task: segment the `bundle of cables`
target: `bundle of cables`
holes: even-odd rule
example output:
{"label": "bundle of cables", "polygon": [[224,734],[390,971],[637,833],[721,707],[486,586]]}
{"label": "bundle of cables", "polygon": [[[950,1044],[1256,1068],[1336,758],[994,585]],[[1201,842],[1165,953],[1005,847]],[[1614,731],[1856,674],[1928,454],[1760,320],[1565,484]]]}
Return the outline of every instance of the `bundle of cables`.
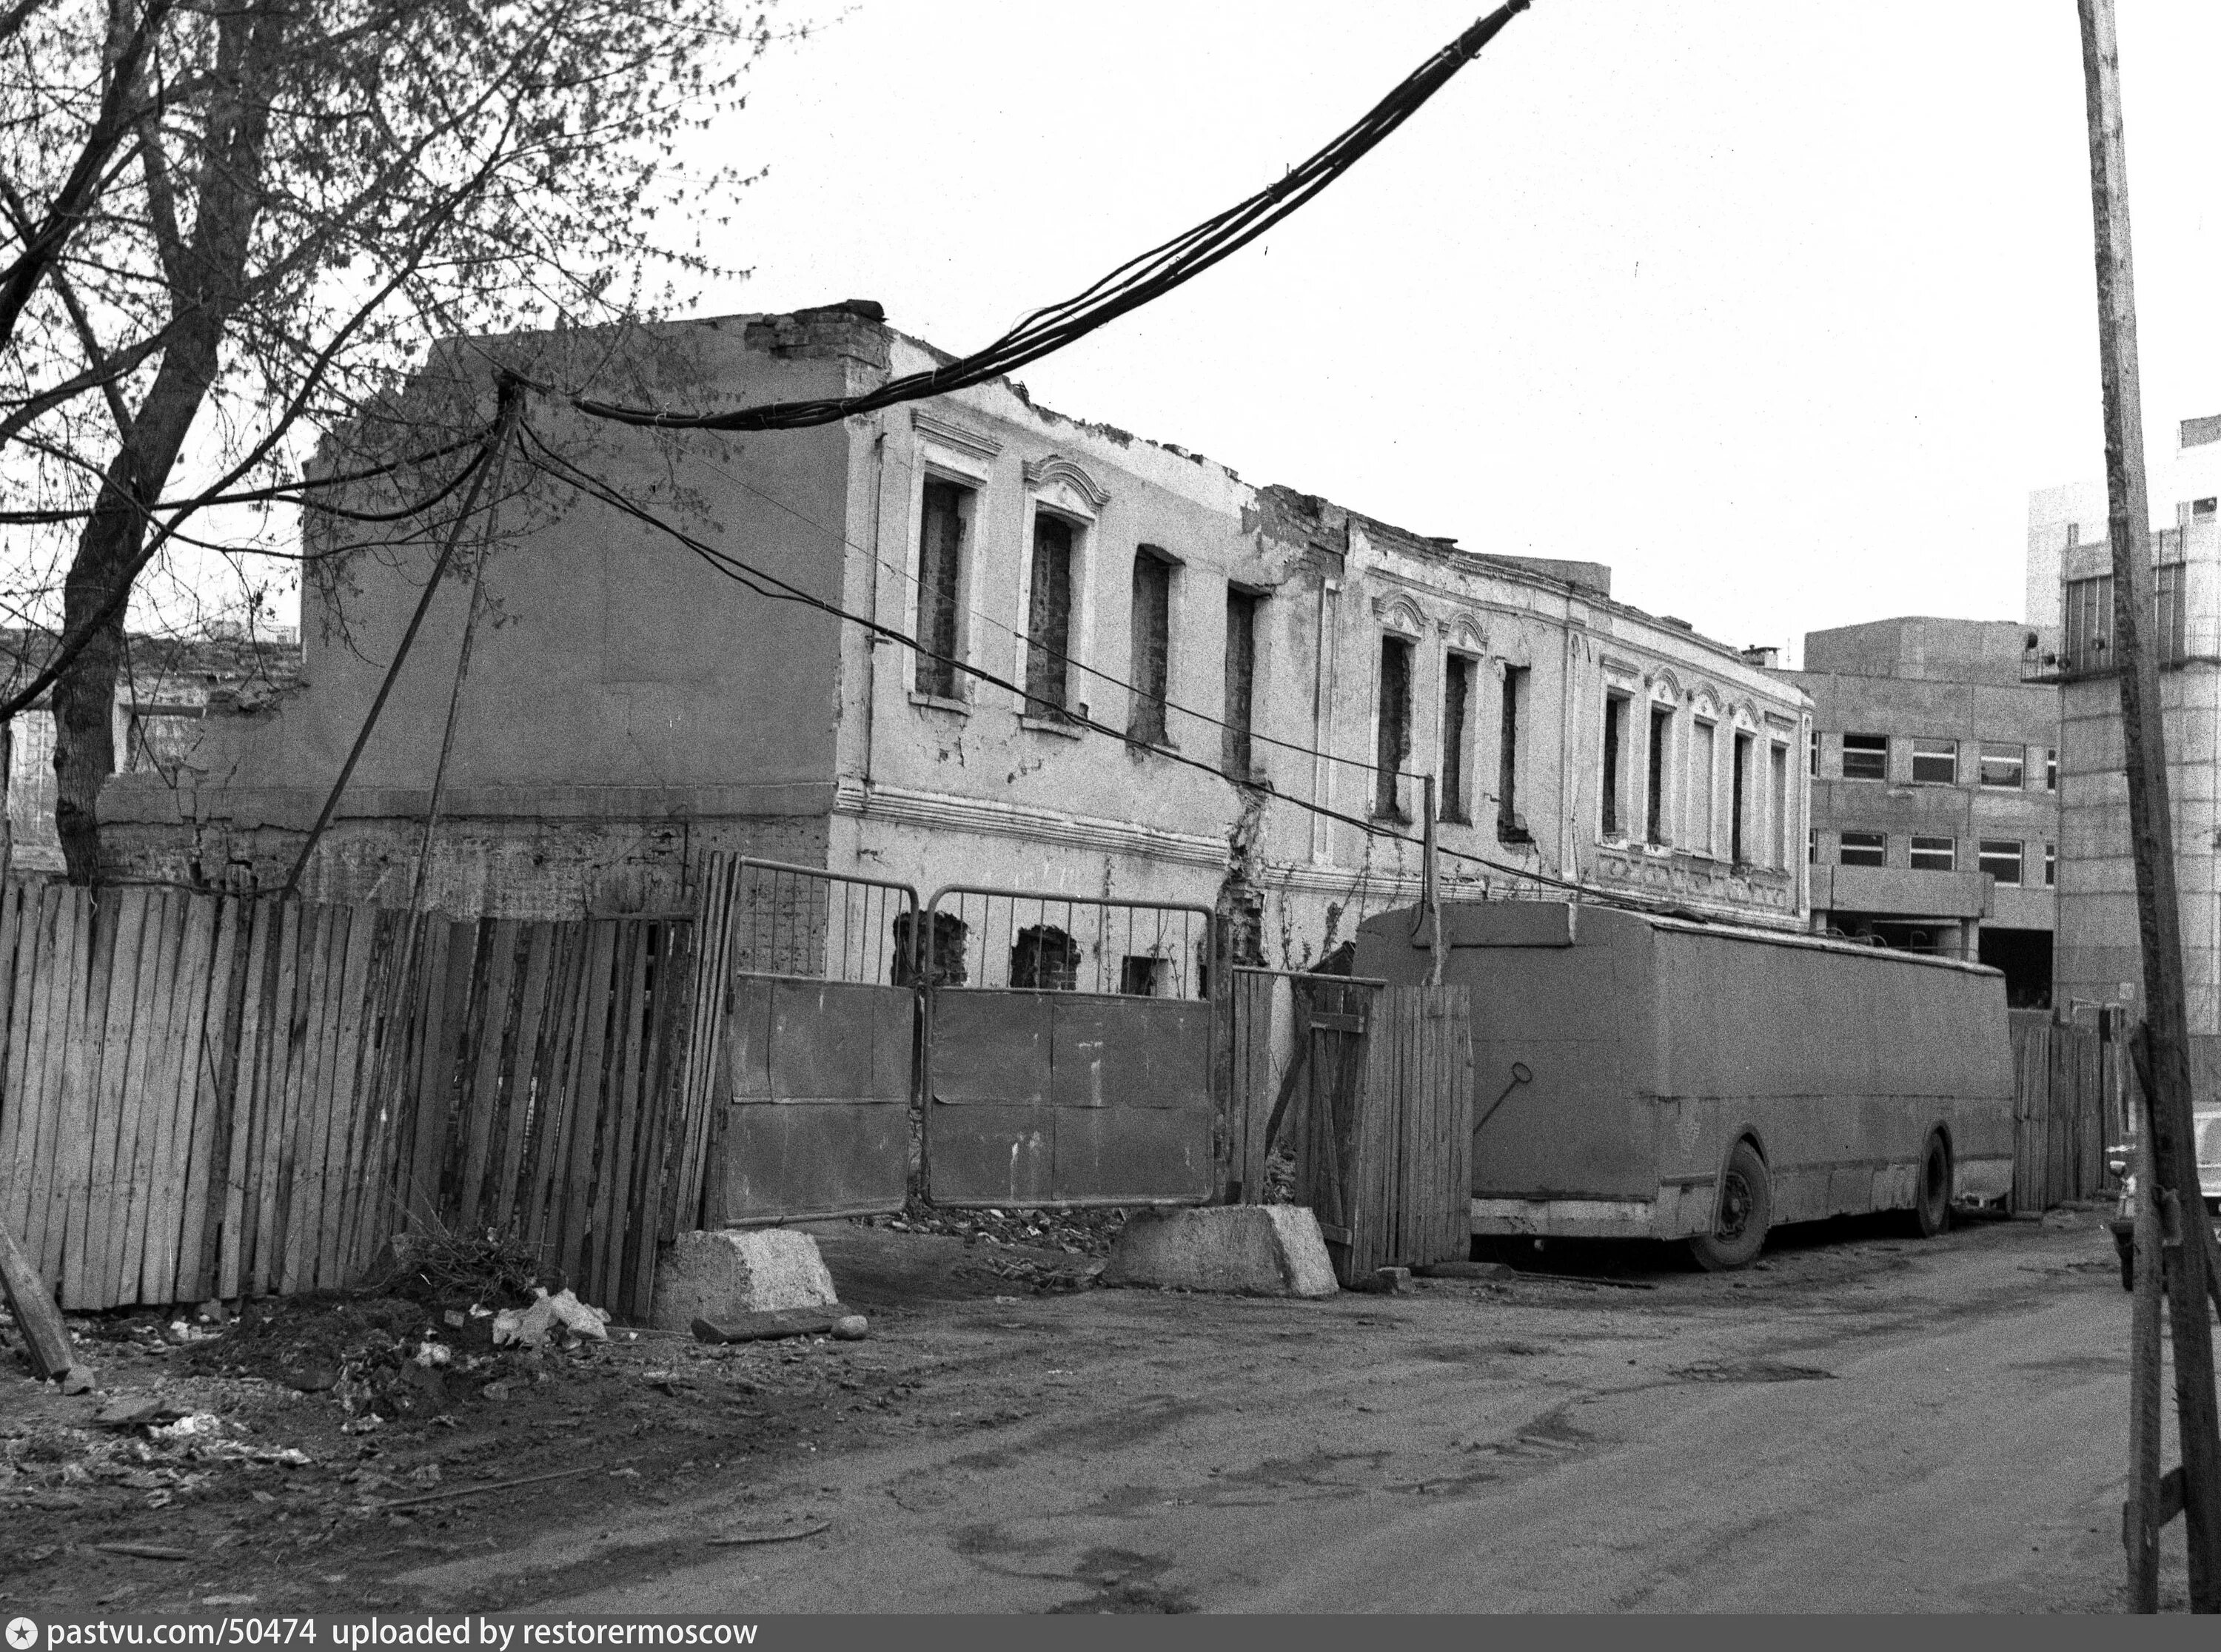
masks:
{"label": "bundle of cables", "polygon": [[589,415],[641,426],[729,431],[759,431],[805,427],[973,385],[1005,374],[1061,347],[1175,288],[1238,250],[1300,208],[1399,127],[1531,1],[1509,0],[1500,9],[1473,24],[1395,88],[1361,119],[1275,184],[1115,269],[1073,297],[1035,311],[985,348],[944,366],[895,378],[867,394],[850,397],[782,402],[716,414],[685,414],[575,398],[574,406]]}

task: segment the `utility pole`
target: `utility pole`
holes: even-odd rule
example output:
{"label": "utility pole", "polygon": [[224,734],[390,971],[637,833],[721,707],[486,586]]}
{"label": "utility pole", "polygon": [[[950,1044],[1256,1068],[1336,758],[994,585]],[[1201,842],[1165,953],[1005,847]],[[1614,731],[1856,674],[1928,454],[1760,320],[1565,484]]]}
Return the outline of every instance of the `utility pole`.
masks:
{"label": "utility pole", "polygon": [[[2179,908],[2157,664],[2141,635],[2153,610],[2130,224],[2113,0],[2078,0],[2086,81],[2114,603],[2114,641],[2147,1013],[2150,1196],[2162,1223],[2181,1449],[2190,1604],[2193,1612],[2221,1612],[2221,1414],[2218,1416],[2213,1355],[2205,1309],[2208,1248],[2190,1224],[2205,1222],[2196,1164]],[[2144,1533],[2129,1532],[2132,1583]]]}

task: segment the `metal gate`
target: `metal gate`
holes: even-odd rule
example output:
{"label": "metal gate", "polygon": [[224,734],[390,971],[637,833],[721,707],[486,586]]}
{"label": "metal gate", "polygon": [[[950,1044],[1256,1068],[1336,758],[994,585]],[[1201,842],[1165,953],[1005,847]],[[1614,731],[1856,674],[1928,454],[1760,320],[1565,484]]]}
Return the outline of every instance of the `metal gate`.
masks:
{"label": "metal gate", "polygon": [[1178,1204],[1204,1202],[1213,1188],[1213,1007],[1206,989],[1212,918],[1204,907],[948,886],[928,902],[919,957],[926,988],[924,1147],[929,1197],[938,1205],[997,1206]]}
{"label": "metal gate", "polygon": [[708,980],[723,982],[723,1014],[714,1019],[710,1069],[716,1075],[704,1203],[706,1225],[728,1226],[899,1211],[906,1200],[917,989],[913,962],[918,898],[913,887],[743,857],[711,855],[703,875],[702,911]]}

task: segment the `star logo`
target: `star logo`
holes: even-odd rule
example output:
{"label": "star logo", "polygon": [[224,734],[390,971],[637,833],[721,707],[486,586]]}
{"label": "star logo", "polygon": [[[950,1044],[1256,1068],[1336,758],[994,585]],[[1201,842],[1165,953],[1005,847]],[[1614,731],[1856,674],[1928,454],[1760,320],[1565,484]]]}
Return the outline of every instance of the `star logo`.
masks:
{"label": "star logo", "polygon": [[6,1629],[6,1642],[10,1652],[28,1652],[37,1644],[39,1637],[38,1625],[28,1617],[17,1617],[9,1621]]}

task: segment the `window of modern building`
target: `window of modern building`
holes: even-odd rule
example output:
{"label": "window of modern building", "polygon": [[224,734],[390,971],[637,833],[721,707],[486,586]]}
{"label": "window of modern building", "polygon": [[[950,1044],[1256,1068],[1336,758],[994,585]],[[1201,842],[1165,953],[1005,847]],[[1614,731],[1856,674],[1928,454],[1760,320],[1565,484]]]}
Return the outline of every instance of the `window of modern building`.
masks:
{"label": "window of modern building", "polygon": [[1843,831],[1839,835],[1839,863],[1845,866],[1863,867],[1885,867],[1887,863],[1887,835],[1880,832]]}
{"label": "window of modern building", "polygon": [[1955,839],[1949,837],[1916,836],[1911,838],[1909,864],[1912,870],[1949,872],[1955,870]]}
{"label": "window of modern building", "polygon": [[1808,829],[1807,837],[1807,863],[1811,864],[1817,864],[1818,832],[1817,829]]}
{"label": "window of modern building", "polygon": [[1254,771],[1252,737],[1256,670],[1256,622],[1261,599],[1254,594],[1229,588],[1226,598],[1226,639],[1221,765],[1228,776],[1247,782]]}
{"label": "window of modern building", "polygon": [[1699,718],[1692,720],[1688,780],[1689,805],[1686,814],[1687,847],[1701,856],[1714,853],[1717,742],[1715,724]]}
{"label": "window of modern building", "polygon": [[1958,776],[1957,744],[1955,740],[1920,738],[1912,741],[1911,778],[1915,783],[1952,785],[1956,783]]}
{"label": "window of modern building", "polygon": [[1442,819],[1456,823],[1468,823],[1472,817],[1467,783],[1477,662],[1470,657],[1454,653],[1445,656],[1444,695],[1440,762],[1440,804]]}
{"label": "window of modern building", "polygon": [[2058,752],[2056,748],[2047,748],[2045,762],[2045,788],[2047,791],[2056,792],[2058,786]]}
{"label": "window of modern building", "polygon": [[1980,870],[1992,876],[1999,885],[2017,886],[2022,882],[2024,845],[2018,841],[1983,839],[1979,844],[1978,863]]}
{"label": "window of modern building", "polygon": [[1532,840],[1520,814],[1519,775],[1523,764],[1530,668],[1507,665],[1503,676],[1498,796],[1498,830],[1499,840],[1523,844]]}
{"label": "window of modern building", "polygon": [[1608,838],[1619,837],[1623,831],[1622,781],[1624,770],[1624,747],[1631,701],[1624,694],[1607,693],[1605,701],[1602,740],[1600,834]]}
{"label": "window of modern building", "polygon": [[1842,775],[1844,779],[1887,779],[1888,738],[1886,734],[1847,732],[1842,736]]}
{"label": "window of modern building", "polygon": [[2161,663],[2179,663],[2187,657],[2187,633],[2185,593],[2185,564],[2179,560],[2162,564],[2153,570],[2155,620],[2153,643]]}
{"label": "window of modern building", "polygon": [[2192,501],[2189,514],[2194,518],[2211,517],[2216,514],[2218,498],[2210,496]]}
{"label": "window of modern building", "polygon": [[2093,671],[2110,669],[2113,622],[2113,579],[2110,574],[2066,583],[2063,597],[2064,639],[2061,660],[2069,671]]}
{"label": "window of modern building", "polygon": [[1166,709],[1168,679],[1173,564],[1149,546],[1138,547],[1133,563],[1131,589],[1130,687],[1129,738],[1142,744],[1164,745],[1168,738]]}
{"label": "window of modern building", "polygon": [[1668,760],[1674,714],[1671,708],[1653,704],[1649,715],[1646,807],[1646,840],[1655,846],[1666,844],[1665,782],[1671,771]]}
{"label": "window of modern building", "polygon": [[2016,744],[1983,742],[1980,749],[1980,784],[1986,789],[2021,790],[2024,785],[2024,748]]}
{"label": "window of modern building", "polygon": [[1060,721],[1067,717],[1073,584],[1074,529],[1072,521],[1042,510],[1035,517],[1028,615],[1027,714]]}
{"label": "window of modern building", "polygon": [[2055,883],[2056,844],[2047,843],[2044,847],[2044,885],[2048,888],[2054,887]]}
{"label": "window of modern building", "polygon": [[1400,636],[1387,634],[1381,638],[1376,711],[1376,782],[1373,809],[1377,815],[1396,819],[1406,819],[1401,801],[1401,774],[1410,753],[1411,693],[1412,644]]}
{"label": "window of modern building", "polygon": [[1746,825],[1750,803],[1749,769],[1755,744],[1750,735],[1738,732],[1733,736],[1731,762],[1730,806],[1730,861],[1736,865],[1748,864]]}
{"label": "window of modern building", "polygon": [[1821,743],[1819,732],[1816,728],[1808,734],[1808,773],[1815,777],[1819,775],[1820,746]]}
{"label": "window of modern building", "polygon": [[929,476],[923,483],[918,565],[919,610],[917,619],[919,644],[914,687],[918,694],[942,699],[955,699],[960,691],[957,664],[961,639],[961,592],[968,525],[973,517],[974,490]]}
{"label": "window of modern building", "polygon": [[1789,811],[1789,748],[1777,741],[1770,745],[1771,783],[1770,801],[1774,854],[1771,863],[1777,870],[1786,870],[1791,863],[1793,824]]}

